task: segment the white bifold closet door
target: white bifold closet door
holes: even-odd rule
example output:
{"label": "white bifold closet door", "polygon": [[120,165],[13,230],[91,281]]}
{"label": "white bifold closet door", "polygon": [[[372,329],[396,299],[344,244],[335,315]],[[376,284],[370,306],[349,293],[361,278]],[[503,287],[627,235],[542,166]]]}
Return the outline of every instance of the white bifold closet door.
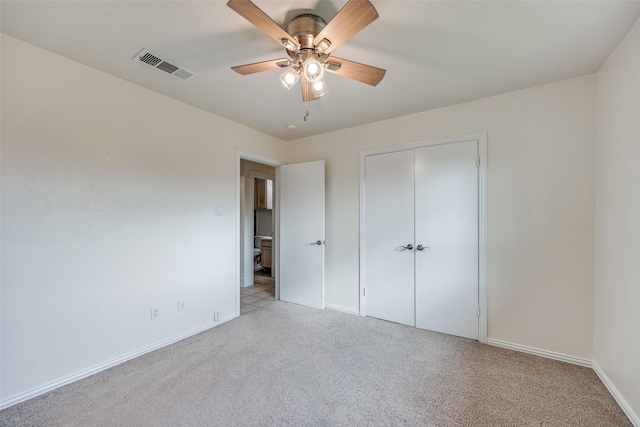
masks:
{"label": "white bifold closet door", "polygon": [[365,218],[366,240],[366,313],[370,316],[398,323],[415,326],[414,254],[412,250],[405,249],[400,246],[413,245],[414,237],[414,150],[410,150],[366,157],[366,180],[365,195],[366,211]]}
{"label": "white bifold closet door", "polygon": [[440,332],[478,340],[478,192],[478,141],[469,141],[423,147],[405,151],[370,156],[366,157],[365,202],[365,263],[366,313],[370,316]]}
{"label": "white bifold closet door", "polygon": [[478,170],[477,165],[478,149],[476,140],[416,149],[415,224],[416,246],[421,245],[428,248],[415,252],[416,302],[416,327],[474,339],[478,339],[478,286],[479,282],[478,257]]}

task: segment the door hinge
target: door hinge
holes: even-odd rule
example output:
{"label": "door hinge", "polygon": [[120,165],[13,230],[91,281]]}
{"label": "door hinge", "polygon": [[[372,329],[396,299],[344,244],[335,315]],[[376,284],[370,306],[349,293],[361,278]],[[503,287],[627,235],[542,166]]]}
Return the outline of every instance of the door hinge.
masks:
{"label": "door hinge", "polygon": [[477,316],[480,316],[480,307],[478,304],[477,309]]}
{"label": "door hinge", "polygon": [[478,156],[476,160],[476,167],[479,167],[480,165],[480,157]]}
{"label": "door hinge", "polygon": [[365,168],[363,171],[363,178],[366,179],[367,171]]}
{"label": "door hinge", "polygon": [[363,296],[366,296],[366,288],[363,288]]}

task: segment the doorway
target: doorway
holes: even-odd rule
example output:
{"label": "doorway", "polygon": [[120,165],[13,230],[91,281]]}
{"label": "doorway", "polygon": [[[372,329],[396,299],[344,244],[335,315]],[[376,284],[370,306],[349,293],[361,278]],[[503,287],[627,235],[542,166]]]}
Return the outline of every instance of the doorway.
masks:
{"label": "doorway", "polygon": [[[272,187],[273,194],[272,217],[274,224],[271,241],[271,278],[274,282],[273,300],[282,300],[320,309],[324,309],[324,296],[325,208],[325,164],[323,160],[285,165],[278,161],[253,154],[239,151],[237,155],[236,220],[236,257],[237,315],[241,313],[241,294],[247,295],[246,289],[254,285],[256,275],[254,269],[255,235],[251,227],[253,223],[255,198],[254,179],[261,174],[272,176],[275,168],[275,180]],[[252,171],[251,166],[258,169]]]}
{"label": "doorway", "polygon": [[252,160],[240,158],[240,284],[239,313],[244,314],[270,303],[276,299],[276,272],[274,260],[274,244],[276,217],[275,213],[276,167],[272,165]]}

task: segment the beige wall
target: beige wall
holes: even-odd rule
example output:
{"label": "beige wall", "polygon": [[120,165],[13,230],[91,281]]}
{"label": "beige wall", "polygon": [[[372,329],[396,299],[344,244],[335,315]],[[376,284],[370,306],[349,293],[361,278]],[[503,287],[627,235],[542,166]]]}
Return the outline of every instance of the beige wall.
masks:
{"label": "beige wall", "polygon": [[[3,35],[1,72],[2,238],[2,326],[1,369],[3,402],[48,385],[213,324],[214,310],[224,319],[235,315],[237,302],[236,269],[236,211],[237,149],[284,161],[286,145],[282,141]],[[150,321],[151,306],[160,308],[160,318]],[[215,205],[224,205],[225,216],[214,216]],[[186,311],[177,312],[177,299],[186,300]]]}
{"label": "beige wall", "polygon": [[592,356],[594,263],[595,108],[595,76],[587,76],[489,98],[299,140],[288,143],[287,162],[298,162],[323,159],[327,161],[327,194],[326,303],[356,310],[359,306],[359,152],[364,150],[487,130],[488,136],[488,334],[490,338],[588,359]]}
{"label": "beige wall", "polygon": [[608,379],[626,401],[621,404],[634,414],[636,424],[640,426],[640,166],[640,21],[638,21],[597,75],[598,118],[597,127],[596,279],[595,296],[595,330],[594,359],[596,366]]}

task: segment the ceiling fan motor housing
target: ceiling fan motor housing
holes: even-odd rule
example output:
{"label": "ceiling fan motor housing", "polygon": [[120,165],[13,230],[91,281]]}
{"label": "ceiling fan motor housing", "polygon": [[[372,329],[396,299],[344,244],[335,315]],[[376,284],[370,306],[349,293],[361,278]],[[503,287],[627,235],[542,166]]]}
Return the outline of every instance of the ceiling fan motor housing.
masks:
{"label": "ceiling fan motor housing", "polygon": [[302,14],[292,20],[287,27],[287,32],[292,36],[300,43],[301,47],[300,49],[315,49],[315,45],[313,43],[315,36],[319,34],[322,29],[326,26],[326,22],[319,16],[311,14]]}

